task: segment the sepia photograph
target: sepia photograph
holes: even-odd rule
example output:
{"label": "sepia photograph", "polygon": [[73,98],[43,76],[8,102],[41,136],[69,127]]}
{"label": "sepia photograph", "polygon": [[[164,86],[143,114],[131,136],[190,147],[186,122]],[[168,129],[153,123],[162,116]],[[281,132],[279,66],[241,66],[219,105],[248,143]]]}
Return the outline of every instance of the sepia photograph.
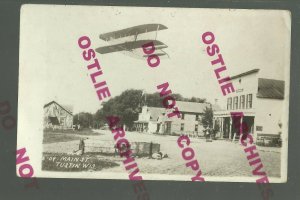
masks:
{"label": "sepia photograph", "polygon": [[26,147],[36,177],[65,178],[151,180],[242,182],[271,183],[282,183],[287,181],[288,130],[289,113],[291,17],[289,11],[279,10],[216,9],[186,8],[90,6],[32,5],[22,5],[20,20],[19,88],[18,105],[18,147]]}

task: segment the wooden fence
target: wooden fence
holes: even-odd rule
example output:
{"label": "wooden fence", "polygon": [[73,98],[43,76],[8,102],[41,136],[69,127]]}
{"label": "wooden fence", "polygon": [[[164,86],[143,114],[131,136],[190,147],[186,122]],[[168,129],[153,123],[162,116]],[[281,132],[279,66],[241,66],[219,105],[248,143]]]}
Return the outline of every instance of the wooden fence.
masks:
{"label": "wooden fence", "polygon": [[[113,155],[115,156],[119,154],[118,150],[116,147],[115,143],[113,141],[89,140],[89,139],[84,141],[84,153],[98,153],[102,154]],[[160,144],[151,142],[132,142],[130,147],[134,155],[141,157],[146,156],[150,156],[154,153],[156,153],[160,152]]]}

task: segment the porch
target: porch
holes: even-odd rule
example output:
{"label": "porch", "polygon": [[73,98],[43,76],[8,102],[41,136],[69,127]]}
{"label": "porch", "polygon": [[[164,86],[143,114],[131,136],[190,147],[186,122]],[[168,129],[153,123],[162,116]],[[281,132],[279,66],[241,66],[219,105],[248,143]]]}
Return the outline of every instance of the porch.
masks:
{"label": "porch", "polygon": [[214,129],[218,129],[219,131],[218,130],[219,133],[215,136],[221,139],[227,139],[231,140],[238,139],[240,131],[238,127],[239,127],[238,124],[247,124],[247,127],[248,133],[254,134],[254,130],[255,114],[254,112],[245,112],[244,111],[243,116],[238,116],[234,117],[234,120],[231,116],[231,112],[227,111],[216,111],[214,114],[213,121],[213,125]]}

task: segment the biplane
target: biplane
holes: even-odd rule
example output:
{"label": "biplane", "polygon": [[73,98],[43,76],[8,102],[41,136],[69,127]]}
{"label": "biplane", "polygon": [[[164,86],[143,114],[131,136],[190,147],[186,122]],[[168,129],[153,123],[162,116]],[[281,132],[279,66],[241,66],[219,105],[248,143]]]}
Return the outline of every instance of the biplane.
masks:
{"label": "biplane", "polygon": [[169,57],[167,53],[162,49],[169,47],[161,41],[157,40],[157,35],[158,31],[163,30],[168,28],[161,24],[142,24],[144,25],[135,26],[128,28],[116,31],[105,33],[100,35],[100,39],[110,43],[110,45],[97,48],[96,51],[101,54],[106,54],[116,52],[120,52],[133,57],[140,58],[146,58],[150,55],[145,55],[142,49],[143,45],[148,43],[153,42],[155,50],[155,54],[158,56],[167,56]]}

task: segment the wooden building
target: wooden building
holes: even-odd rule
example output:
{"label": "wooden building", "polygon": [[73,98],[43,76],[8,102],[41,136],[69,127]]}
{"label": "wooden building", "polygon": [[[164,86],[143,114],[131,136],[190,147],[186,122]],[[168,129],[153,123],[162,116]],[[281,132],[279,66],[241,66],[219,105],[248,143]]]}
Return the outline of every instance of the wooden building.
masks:
{"label": "wooden building", "polygon": [[73,119],[72,108],[69,106],[63,106],[54,101],[52,101],[45,105],[44,106],[44,128],[61,129],[72,129],[73,127]]}
{"label": "wooden building", "polygon": [[211,107],[212,105],[208,103],[200,103],[192,102],[176,101],[176,105],[179,109],[181,113],[181,118],[175,118],[177,117],[169,118],[168,119],[167,114],[173,110],[167,110],[169,109],[150,107],[144,106],[141,113],[139,115],[139,119],[133,123],[135,123],[135,128],[138,132],[142,132],[162,134],[175,135],[186,134],[192,136],[204,136],[203,127],[201,124],[201,119],[204,113],[204,111],[207,107]]}
{"label": "wooden building", "polygon": [[220,133],[219,137],[222,138],[234,139],[237,131],[234,127],[231,112],[243,112],[243,117],[240,118],[241,123],[246,123],[256,142],[258,143],[261,137],[265,139],[264,143],[270,143],[275,138],[280,138],[282,123],[286,126],[287,124],[284,115],[285,111],[284,110],[285,97],[284,90],[284,81],[280,80],[268,79],[259,77],[259,69],[254,69],[231,77],[231,79],[235,88],[235,93],[230,94],[222,103],[224,108],[214,112],[214,122],[219,124],[220,128]]}

